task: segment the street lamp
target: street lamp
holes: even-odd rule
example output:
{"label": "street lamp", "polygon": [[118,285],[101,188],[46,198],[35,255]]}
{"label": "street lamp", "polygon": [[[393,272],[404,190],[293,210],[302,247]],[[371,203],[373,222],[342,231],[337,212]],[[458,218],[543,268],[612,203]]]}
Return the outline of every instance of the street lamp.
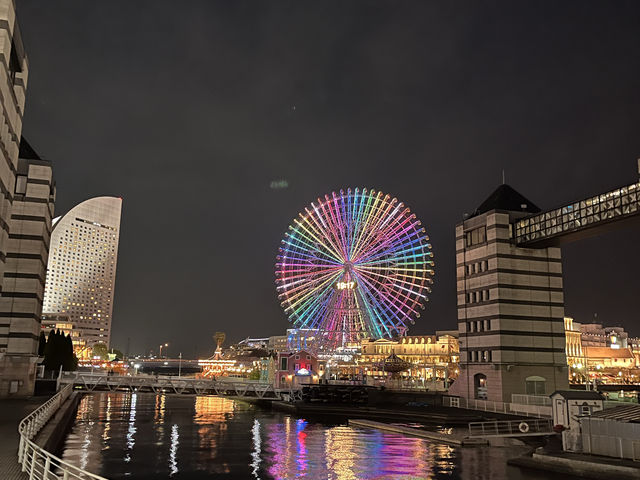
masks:
{"label": "street lamp", "polygon": [[162,348],[164,347],[168,347],[168,343],[164,343],[166,344],[161,344],[159,347],[159,358],[163,357],[162,356]]}

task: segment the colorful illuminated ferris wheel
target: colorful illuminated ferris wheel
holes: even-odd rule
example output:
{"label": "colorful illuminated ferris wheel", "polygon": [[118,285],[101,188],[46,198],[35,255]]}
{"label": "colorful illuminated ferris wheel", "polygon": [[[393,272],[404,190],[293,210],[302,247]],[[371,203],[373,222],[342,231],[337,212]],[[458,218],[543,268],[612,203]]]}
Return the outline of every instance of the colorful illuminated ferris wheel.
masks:
{"label": "colorful illuminated ferris wheel", "polygon": [[355,188],[328,195],[307,207],[293,222],[281,243],[276,265],[276,284],[281,304],[295,328],[316,330],[326,344],[337,347],[366,338],[379,339],[405,335],[409,326],[419,317],[433,281],[433,257],[426,233],[420,222],[403,203],[379,191]]}

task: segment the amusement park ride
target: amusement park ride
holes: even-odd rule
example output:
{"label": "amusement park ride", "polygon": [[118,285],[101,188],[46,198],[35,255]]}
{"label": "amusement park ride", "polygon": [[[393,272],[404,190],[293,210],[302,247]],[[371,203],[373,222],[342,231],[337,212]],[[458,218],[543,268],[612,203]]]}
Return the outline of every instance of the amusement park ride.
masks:
{"label": "amusement park ride", "polygon": [[409,326],[419,317],[433,282],[433,254],[424,228],[410,209],[396,199],[377,191],[357,188],[326,195],[305,209],[293,222],[281,243],[275,271],[278,295],[285,312],[296,329],[316,330],[319,350],[334,352],[366,338],[380,339],[405,336]]}

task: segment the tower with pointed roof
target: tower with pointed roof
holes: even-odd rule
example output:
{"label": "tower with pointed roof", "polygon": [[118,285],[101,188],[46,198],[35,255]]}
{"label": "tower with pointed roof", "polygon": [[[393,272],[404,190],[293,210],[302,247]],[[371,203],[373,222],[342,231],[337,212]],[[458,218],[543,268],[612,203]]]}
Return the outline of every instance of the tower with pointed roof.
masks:
{"label": "tower with pointed roof", "polygon": [[538,207],[506,183],[498,187],[475,211],[471,216],[456,226],[457,300],[461,374],[449,390],[450,394],[470,399],[511,402],[513,394],[547,395],[554,391],[568,388],[567,364],[565,355],[564,316],[561,252],[557,247],[538,248],[534,249],[518,247],[513,239],[512,224],[520,219],[541,212]]}

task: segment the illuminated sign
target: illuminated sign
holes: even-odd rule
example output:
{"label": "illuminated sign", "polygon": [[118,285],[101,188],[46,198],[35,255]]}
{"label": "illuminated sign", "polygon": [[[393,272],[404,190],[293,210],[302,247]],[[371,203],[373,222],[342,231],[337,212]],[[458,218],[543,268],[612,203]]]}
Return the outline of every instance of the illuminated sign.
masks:
{"label": "illuminated sign", "polygon": [[296,375],[310,375],[310,371],[304,368],[300,368],[296,373]]}
{"label": "illuminated sign", "polygon": [[353,290],[355,287],[356,283],[355,281],[352,281],[348,282],[337,282],[335,287],[339,290]]}

